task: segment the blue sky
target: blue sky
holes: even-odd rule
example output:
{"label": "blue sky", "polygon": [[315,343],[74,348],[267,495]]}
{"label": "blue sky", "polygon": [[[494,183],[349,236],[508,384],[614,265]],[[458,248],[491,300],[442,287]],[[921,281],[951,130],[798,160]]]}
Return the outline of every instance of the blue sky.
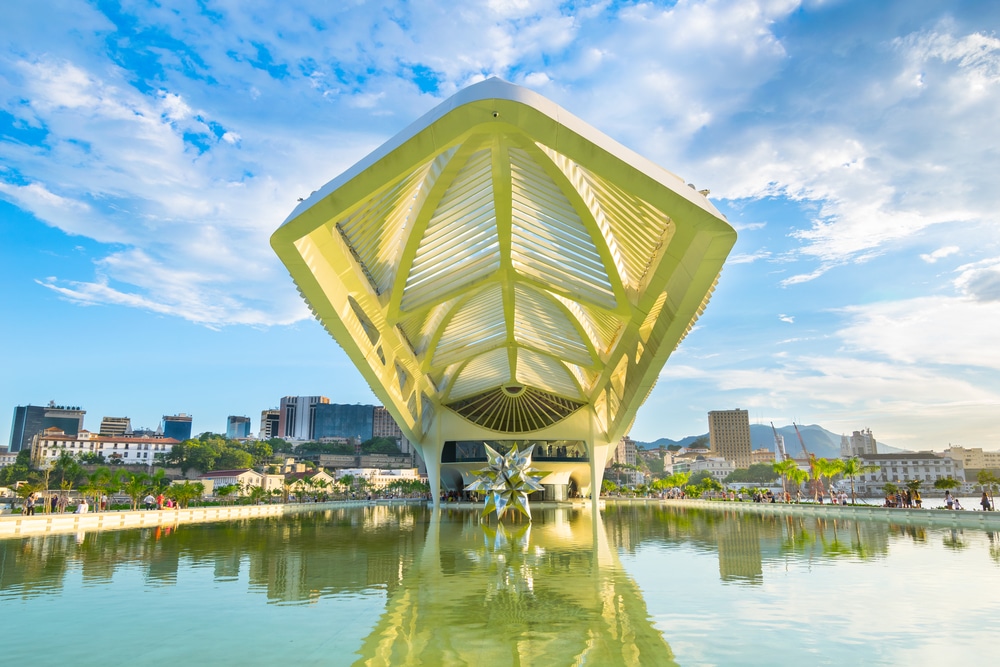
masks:
{"label": "blue sky", "polygon": [[760,423],[818,423],[839,433],[870,426],[878,439],[903,448],[1000,447],[995,415],[1000,414],[1000,122],[1000,6],[991,2],[854,1],[558,2],[523,0],[367,3],[362,2],[123,1],[0,3],[0,258],[3,364],[0,382],[0,433],[6,438],[15,404],[55,402],[86,407],[88,428],[96,429],[103,415],[130,416],[134,425],[155,427],[163,413],[192,412],[196,431],[224,429],[227,414],[258,415],[285,395],[325,394],[336,402],[374,402],[374,397],[340,349],[313,321],[267,242],[269,237],[301,198],[330,180],[433,106],[465,86],[494,75],[536,90],[614,138],[704,189],[741,233],[712,302],[696,328],[672,357],[631,432],[637,440],[705,433],[707,410],[743,407]]}

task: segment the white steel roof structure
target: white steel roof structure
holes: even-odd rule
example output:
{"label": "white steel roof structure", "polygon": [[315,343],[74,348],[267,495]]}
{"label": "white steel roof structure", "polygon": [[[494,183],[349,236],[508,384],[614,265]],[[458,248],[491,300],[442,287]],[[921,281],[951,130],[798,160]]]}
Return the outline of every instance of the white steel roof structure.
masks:
{"label": "white steel roof structure", "polygon": [[599,482],[613,446],[628,430],[667,359],[704,309],[737,234],[703,195],[672,174],[628,150],[538,94],[495,78],[460,91],[300,204],[270,239],[318,320],[342,346],[410,440],[422,450],[433,487],[439,484],[441,446],[446,440],[571,438],[587,442],[589,470],[550,468],[553,484],[573,478],[584,493]]}

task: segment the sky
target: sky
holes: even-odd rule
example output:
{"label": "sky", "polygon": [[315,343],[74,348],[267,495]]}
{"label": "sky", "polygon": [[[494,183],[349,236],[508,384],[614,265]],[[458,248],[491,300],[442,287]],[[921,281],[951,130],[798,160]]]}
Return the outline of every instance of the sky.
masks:
{"label": "sky", "polygon": [[456,91],[493,75],[530,88],[710,195],[740,234],[709,307],[666,366],[630,432],[640,442],[705,433],[708,410],[745,408],[753,423],[819,424],[839,434],[870,427],[878,441],[907,449],[1000,448],[1000,71],[1000,2],[724,0],[666,2],[507,0],[380,2],[185,0],[99,2],[0,2],[0,346],[0,437],[6,442],[15,405],[55,403],[86,408],[86,429],[98,430],[102,416],[129,416],[134,426],[156,427],[164,414],[190,413],[195,431],[224,431],[227,414],[258,416],[286,395],[324,395],[338,403],[375,403],[375,397],[338,345],[313,320],[267,240],[296,204]]}

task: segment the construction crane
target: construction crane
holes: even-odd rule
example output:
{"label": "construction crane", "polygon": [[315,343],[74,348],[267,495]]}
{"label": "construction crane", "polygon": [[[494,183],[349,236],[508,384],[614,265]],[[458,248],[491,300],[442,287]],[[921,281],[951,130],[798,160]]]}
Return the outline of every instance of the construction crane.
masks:
{"label": "construction crane", "polygon": [[793,420],[793,426],[804,454],[809,463],[810,475],[815,497],[821,493],[825,493],[825,489],[821,479],[816,475],[816,455],[808,451],[801,434],[795,422]]}
{"label": "construction crane", "polygon": [[775,448],[776,458],[776,462],[780,463],[788,458],[784,448],[784,440],[782,436],[778,434],[774,425],[773,422],[770,422],[774,436],[776,449]]}

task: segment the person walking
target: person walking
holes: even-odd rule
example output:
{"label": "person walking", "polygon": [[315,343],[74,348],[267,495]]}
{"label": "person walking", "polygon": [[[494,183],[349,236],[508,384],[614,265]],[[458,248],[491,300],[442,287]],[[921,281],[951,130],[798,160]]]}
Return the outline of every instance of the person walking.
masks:
{"label": "person walking", "polygon": [[954,506],[954,500],[951,495],[950,490],[946,490],[944,499],[945,503],[947,509],[951,510]]}
{"label": "person walking", "polygon": [[981,499],[981,504],[983,511],[991,511],[992,509],[991,505],[990,500],[986,491],[984,489]]}

